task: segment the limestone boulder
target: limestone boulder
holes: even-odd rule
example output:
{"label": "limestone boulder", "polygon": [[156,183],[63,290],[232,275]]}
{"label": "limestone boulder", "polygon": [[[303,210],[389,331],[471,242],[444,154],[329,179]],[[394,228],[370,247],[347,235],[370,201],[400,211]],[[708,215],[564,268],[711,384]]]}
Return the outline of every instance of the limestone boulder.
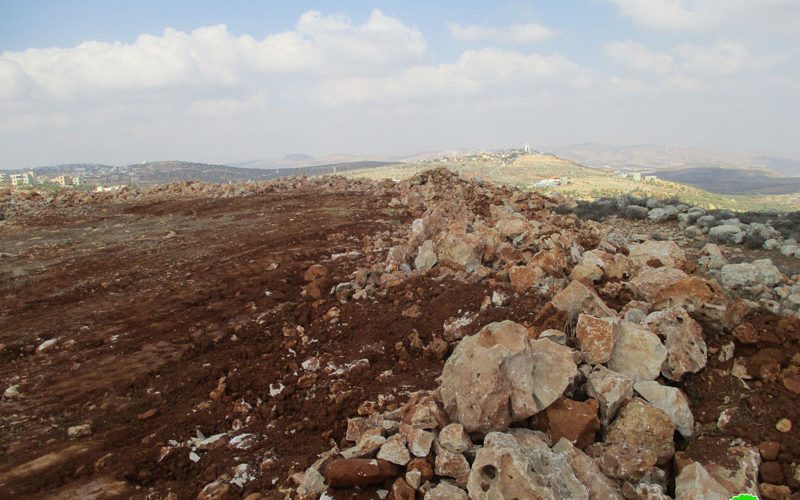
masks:
{"label": "limestone boulder", "polygon": [[757,286],[761,285],[774,286],[780,283],[784,279],[783,275],[770,259],[761,259],[748,263],[728,264],[721,268],[720,280],[724,286],[734,289]]}
{"label": "limestone boulder", "polygon": [[661,369],[661,373],[670,380],[679,381],[687,373],[697,373],[705,367],[707,362],[707,346],[703,337],[703,330],[699,323],[693,319],[683,307],[676,306],[663,310],[654,312],[647,316],[642,325],[643,326],[663,339],[667,354]]}
{"label": "limestone boulder", "polygon": [[696,276],[690,276],[671,285],[659,291],[653,302],[653,309],[660,310],[676,306],[680,306],[687,310],[693,317],[707,326],[714,326],[718,329],[723,326],[733,326],[741,321],[744,311],[737,311],[737,306],[727,300],[719,283],[713,280],[709,280]]}
{"label": "limestone boulder", "polygon": [[675,500],[693,500],[697,499],[712,500],[729,500],[731,496],[727,489],[717,482],[700,463],[694,462],[689,465],[684,467],[676,478],[675,491]]}
{"label": "limestone boulder", "polygon": [[660,241],[650,240],[642,243],[629,245],[629,257],[634,260],[644,265],[648,265],[656,263],[660,263],[661,266],[682,267],[686,264],[686,255],[684,251],[678,244],[673,241]]}
{"label": "limestone boulder", "polygon": [[599,317],[610,317],[617,314],[606,305],[594,291],[579,281],[573,280],[562,290],[553,297],[551,301],[552,305],[559,311],[566,312],[571,315],[576,315],[580,313],[590,314]]}
{"label": "limestone boulder", "polygon": [[580,499],[589,499],[588,490],[576,477],[565,455],[555,453],[546,447],[531,448],[523,445],[511,434],[493,432],[486,436],[483,447],[477,452],[470,474],[467,489],[471,499],[529,498],[550,499],[554,500],[563,498]]}
{"label": "limestone boulder", "polygon": [[694,429],[694,418],[689,405],[688,399],[684,393],[679,388],[662,385],[655,381],[645,381],[634,384],[634,390],[648,402],[666,414],[670,419],[677,430],[685,437],[691,437]]}
{"label": "limestone boulder", "polygon": [[625,442],[618,443],[596,443],[587,448],[586,453],[593,458],[601,471],[610,478],[621,481],[638,481],[650,473],[656,466],[658,458],[655,451]]}
{"label": "limestone boulder", "polygon": [[619,409],[626,401],[632,397],[634,382],[630,377],[610,370],[602,366],[598,366],[595,370],[590,373],[586,386],[586,391],[589,396],[598,402],[600,413],[600,420],[603,425],[607,425],[614,419]]}
{"label": "limestone boulder", "polygon": [[657,456],[659,463],[665,463],[673,457],[675,450],[673,436],[675,429],[671,419],[665,413],[639,398],[632,398],[621,409],[618,416],[608,427],[604,438],[605,443],[613,444],[624,443],[636,447],[651,451]]}
{"label": "limestone boulder", "polygon": [[501,430],[508,428],[512,422],[523,420],[542,410],[558,399],[577,374],[575,351],[546,339],[528,340],[527,328],[510,321],[489,324],[476,334],[465,338],[458,344],[444,367],[441,379],[440,394],[444,408],[452,421],[460,423],[467,432]]}
{"label": "limestone boulder", "polygon": [[565,457],[576,477],[584,486],[588,493],[590,500],[621,500],[624,498],[620,493],[616,484],[601,471],[595,460],[576,447],[566,439],[562,439],[551,449],[556,453]]}
{"label": "limestone boulder", "polygon": [[434,241],[430,240],[425,240],[418,248],[417,255],[414,262],[416,269],[423,272],[433,268],[438,262],[438,258],[435,251]]}
{"label": "limestone boulder", "polygon": [[646,380],[655,380],[661,371],[661,367],[666,359],[667,351],[656,334],[640,326],[623,320],[620,324],[620,333],[608,364],[608,368],[629,377],[635,382]]}
{"label": "limestone boulder", "polygon": [[599,318],[586,314],[579,314],[576,330],[576,335],[582,356],[585,361],[593,365],[608,363],[619,335],[619,320],[615,317],[603,318]]}
{"label": "limestone boulder", "polygon": [[474,234],[454,231],[449,231],[439,242],[437,246],[438,263],[456,270],[464,270],[468,273],[474,271],[477,267],[481,265],[481,259],[482,251],[480,238]]}
{"label": "limestone boulder", "polygon": [[662,267],[654,269],[647,268],[629,281],[628,286],[631,290],[638,298],[647,302],[653,302],[661,291],[670,286],[688,277],[686,273],[679,269],[671,267]]}
{"label": "limestone boulder", "polygon": [[742,243],[746,235],[746,232],[742,230],[738,224],[722,224],[709,229],[709,238],[712,242],[730,245],[737,245]]}

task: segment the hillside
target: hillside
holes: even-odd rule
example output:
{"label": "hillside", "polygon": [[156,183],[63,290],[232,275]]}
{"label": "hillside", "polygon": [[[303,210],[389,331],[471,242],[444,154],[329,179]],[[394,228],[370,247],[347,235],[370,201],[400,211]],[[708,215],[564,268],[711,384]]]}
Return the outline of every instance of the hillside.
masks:
{"label": "hillside", "polygon": [[727,194],[788,194],[800,192],[800,177],[782,177],[762,171],[743,169],[712,167],[696,167],[698,168],[671,170],[662,170],[658,172],[659,178],[692,185],[711,192]]}
{"label": "hillside", "polygon": [[386,178],[405,179],[434,166],[444,166],[465,175],[478,177],[502,184],[531,190],[537,181],[553,177],[566,177],[571,180],[568,184],[543,190],[548,193],[558,193],[582,200],[596,199],[605,196],[616,196],[626,194],[664,199],[677,197],[686,203],[712,209],[725,209],[737,211],[762,211],[767,210],[790,211],[800,210],[800,193],[765,195],[732,195],[712,193],[690,185],[662,180],[643,182],[615,176],[609,170],[588,167],[552,155],[536,153],[521,156],[510,162],[505,162],[495,156],[467,159],[463,158],[421,162],[413,162],[385,167],[347,172],[348,177],[376,179]]}
{"label": "hillside", "polygon": [[48,177],[63,175],[80,176],[84,185],[100,185],[104,186],[123,185],[137,185],[141,186],[189,181],[212,183],[231,183],[253,181],[264,181],[290,175],[319,175],[392,165],[392,163],[373,161],[357,161],[308,166],[264,168],[246,168],[224,165],[177,161],[156,161],[120,166],[97,164],[67,164],[55,166],[38,167],[33,169],[35,175]]}

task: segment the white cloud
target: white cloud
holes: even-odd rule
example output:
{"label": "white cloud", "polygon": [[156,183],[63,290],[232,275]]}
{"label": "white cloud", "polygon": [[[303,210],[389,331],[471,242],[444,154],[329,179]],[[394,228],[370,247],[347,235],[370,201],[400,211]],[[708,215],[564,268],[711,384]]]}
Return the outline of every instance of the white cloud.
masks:
{"label": "white cloud", "polygon": [[668,54],[651,50],[643,44],[635,41],[613,41],[604,45],[603,49],[604,53],[613,63],[640,71],[645,71],[663,74],[670,72],[674,66],[674,58]]}
{"label": "white cloud", "polygon": [[[682,82],[677,88],[690,89],[698,89],[697,81],[701,78],[757,71],[784,62],[785,58],[778,56],[756,56],[744,45],[729,41],[721,41],[706,45],[683,43],[676,46],[670,52],[654,51],[638,41],[614,41],[603,45],[603,52],[614,64],[638,72],[655,74],[664,77],[669,76],[671,81]],[[695,82],[690,85],[685,83],[691,80]]]}
{"label": "white cloud", "polygon": [[581,87],[590,84],[590,76],[575,63],[561,55],[547,56],[486,48],[478,50],[464,51],[456,62],[449,64],[414,66],[393,75],[379,78],[346,78],[324,83],[318,93],[321,103],[333,106],[360,105],[419,99],[451,100],[468,97],[474,98],[501,93],[513,89],[515,95],[524,95],[525,90],[532,92],[547,85],[556,84],[565,88]]}
{"label": "white cloud", "polygon": [[167,28],[161,36],[142,34],[132,43],[85,42],[71,48],[31,49],[0,54],[0,98],[13,98],[19,94],[22,81],[32,91],[63,99],[121,91],[131,91],[217,87],[232,87],[253,82],[271,75],[302,72],[321,73],[365,74],[418,61],[428,49],[420,32],[375,10],[364,24],[355,25],[348,19],[340,16],[326,17],[315,11],[302,14],[295,30],[274,34],[258,40],[248,35],[235,36],[223,25],[200,28],[187,33]]}
{"label": "white cloud", "polygon": [[701,30],[707,33],[711,30],[715,32],[725,31],[730,33],[753,32],[782,33],[797,38],[800,33],[800,3],[796,0],[607,0],[616,5],[620,14],[631,19],[634,23],[643,28],[661,30]]}
{"label": "white cloud", "polygon": [[536,42],[552,38],[556,36],[556,31],[539,23],[531,22],[529,23],[512,25],[504,27],[500,27],[473,25],[464,25],[457,23],[449,23],[447,26],[452,38],[461,41],[493,41],[517,43],[527,43]]}

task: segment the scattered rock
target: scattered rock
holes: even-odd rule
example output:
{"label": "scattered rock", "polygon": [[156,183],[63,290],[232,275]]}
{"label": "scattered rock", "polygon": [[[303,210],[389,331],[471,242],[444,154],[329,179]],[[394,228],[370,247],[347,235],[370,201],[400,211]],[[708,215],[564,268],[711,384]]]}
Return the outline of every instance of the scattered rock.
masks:
{"label": "scattered rock", "polygon": [[418,252],[414,262],[415,268],[422,272],[424,272],[434,267],[438,262],[438,258],[435,252],[434,243],[432,240],[425,240],[418,248]]}
{"label": "scattered rock", "polygon": [[453,421],[461,423],[467,432],[505,429],[513,422],[522,420],[544,409],[559,397],[577,374],[573,350],[545,339],[529,341],[526,328],[510,320],[487,325],[475,335],[464,338],[458,345],[444,366],[440,391],[445,410]]}
{"label": "scattered rock", "polygon": [[447,482],[441,482],[433,488],[425,493],[424,500],[468,500],[468,495],[464,490]]}
{"label": "scattered rock", "polygon": [[79,424],[81,425],[72,426],[68,428],[67,433],[69,439],[75,439],[88,436],[92,434],[92,429],[90,424]]}
{"label": "scattered rock", "polygon": [[450,423],[439,431],[438,441],[441,447],[450,452],[455,453],[462,453],[472,448],[472,442],[461,424],[455,423]]}
{"label": "scattered rock", "polygon": [[694,426],[694,418],[689,406],[688,400],[683,392],[677,388],[662,385],[655,381],[643,381],[635,384],[633,389],[638,393],[648,402],[666,414],[671,420],[676,429],[685,437],[692,437]]}
{"label": "scattered rock", "polygon": [[585,448],[594,442],[596,433],[600,430],[600,422],[598,418],[599,405],[597,401],[591,400],[581,402],[562,397],[547,408],[545,412],[547,418],[549,434],[553,442],[557,442],[563,438],[581,449]]}
{"label": "scattered rock", "polygon": [[657,379],[667,355],[667,350],[655,334],[637,325],[621,320],[619,337],[608,364],[609,369],[630,377],[634,382]]}
{"label": "scattered rock", "polygon": [[671,240],[663,241],[650,240],[639,244],[634,244],[629,246],[629,257],[634,260],[644,265],[657,261],[661,266],[678,267],[683,267],[686,263],[686,255],[684,251],[678,244]]}
{"label": "scattered rock", "polygon": [[400,434],[395,434],[387,439],[381,446],[376,458],[402,466],[407,464],[411,458],[410,453],[406,445],[406,438]]}
{"label": "scattered rock", "polygon": [[19,398],[20,394],[20,384],[15,384],[8,387],[4,392],[1,399],[11,400]]}
{"label": "scattered rock", "polygon": [[654,469],[658,460],[656,453],[649,449],[625,442],[618,443],[596,443],[587,448],[587,454],[594,459],[602,472],[610,478],[622,481],[639,481]]}
{"label": "scattered rock", "polygon": [[619,443],[624,443],[652,451],[658,456],[659,463],[663,463],[672,458],[675,450],[673,436],[675,429],[670,418],[663,412],[639,398],[633,398],[622,407],[617,418],[609,426],[605,434],[604,442],[612,444]]}
{"label": "scattered rock", "polygon": [[666,358],[661,368],[661,373],[670,380],[679,381],[687,373],[696,373],[705,367],[707,362],[707,347],[703,337],[703,330],[699,323],[694,320],[683,307],[677,306],[652,313],[645,318],[642,326],[664,339],[664,345],[666,349]]}
{"label": "scattered rock", "polygon": [[346,458],[331,461],[324,468],[323,475],[327,484],[333,487],[346,487],[363,486],[382,483],[388,479],[392,479],[400,475],[400,470],[397,465],[384,460],[376,459]]}
{"label": "scattered rock", "polygon": [[593,316],[585,314],[581,314],[578,318],[576,329],[577,340],[584,360],[592,365],[608,363],[619,335],[619,320],[616,318],[597,318]]}
{"label": "scattered rock", "polygon": [[588,395],[598,401],[599,405],[602,425],[607,425],[613,420],[622,404],[632,397],[634,381],[631,378],[603,367],[599,366],[589,375],[586,390]]}
{"label": "scattered rock", "polygon": [[599,317],[610,317],[616,315],[597,295],[594,291],[579,281],[574,280],[569,283],[567,287],[554,296],[551,302],[557,310],[565,312],[569,314],[576,315],[581,312]]}
{"label": "scattered rock", "polygon": [[583,484],[587,491],[590,499],[597,500],[605,499],[614,500],[622,500],[622,496],[619,492],[616,484],[602,472],[595,461],[567,440],[562,438],[552,449],[555,453],[564,456],[575,475],[578,480]]}
{"label": "scattered rock", "polygon": [[717,482],[700,463],[694,462],[689,465],[684,467],[676,478],[675,495],[675,500],[695,500],[699,499],[708,500],[729,500],[731,496],[727,489]]}

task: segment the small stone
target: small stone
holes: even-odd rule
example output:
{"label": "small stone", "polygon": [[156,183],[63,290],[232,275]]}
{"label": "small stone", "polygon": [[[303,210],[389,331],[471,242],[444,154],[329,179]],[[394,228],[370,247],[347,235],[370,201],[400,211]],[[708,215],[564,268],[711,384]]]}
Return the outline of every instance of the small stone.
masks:
{"label": "small stone", "polygon": [[545,338],[557,343],[561,345],[566,345],[567,339],[565,332],[559,330],[553,329],[549,329],[540,333],[538,338]]}
{"label": "small stone", "polygon": [[387,439],[382,445],[378,453],[377,458],[399,465],[404,466],[410,461],[411,457],[408,449],[406,446],[406,438],[401,434],[395,434]]}
{"label": "small stone", "polygon": [[416,457],[426,457],[430,452],[434,437],[433,433],[422,429],[412,428],[407,435],[408,447],[412,455]]}
{"label": "small stone", "polygon": [[776,423],[775,427],[779,432],[786,433],[790,432],[792,428],[792,421],[787,418],[782,418]]}
{"label": "small stone", "polygon": [[21,385],[15,384],[8,387],[3,393],[2,398],[8,400],[17,399],[20,395],[19,389]]}
{"label": "small stone", "polygon": [[733,329],[733,334],[736,339],[743,344],[756,344],[759,339],[759,335],[757,331],[752,324],[748,323],[744,323],[740,325]]}
{"label": "small stone", "polygon": [[203,488],[197,496],[197,500],[223,500],[229,497],[230,485],[226,482],[217,480],[207,484]]}
{"label": "small stone", "polygon": [[613,419],[624,402],[631,398],[633,394],[633,381],[630,377],[617,373],[602,366],[598,366],[589,376],[586,388],[588,395],[598,401],[600,408],[601,421],[604,425],[608,425]]}
{"label": "small stone", "polygon": [[664,463],[673,457],[675,451],[673,437],[675,429],[670,418],[663,412],[639,398],[633,398],[621,409],[617,419],[610,424],[605,434],[605,443],[625,443],[652,451],[657,455],[660,463]]}
{"label": "small stone", "polygon": [[426,459],[422,458],[413,458],[407,465],[406,467],[408,471],[418,471],[420,474],[420,482],[423,483],[429,481],[433,478],[433,467],[430,461]]}
{"label": "small stone", "polygon": [[434,471],[436,475],[455,479],[460,486],[466,486],[470,471],[470,466],[463,453],[452,453],[440,447],[436,447],[435,451],[436,455],[434,467]]}
{"label": "small stone", "polygon": [[313,282],[326,277],[328,273],[328,271],[326,267],[319,264],[314,264],[307,269],[303,275],[303,277],[306,282]]}
{"label": "small stone", "polygon": [[434,267],[438,262],[438,258],[435,252],[433,240],[425,240],[418,248],[418,252],[414,262],[415,266],[419,271],[424,272]]}
{"label": "small stone", "polygon": [[500,307],[505,306],[509,299],[504,293],[494,290],[491,297],[491,302],[494,307]]}
{"label": "small stone", "polygon": [[574,446],[567,439],[562,439],[551,449],[556,453],[565,457],[576,477],[586,487],[590,499],[618,500],[622,500],[622,496],[618,491],[618,486],[600,470],[595,460]]}
{"label": "small stone", "polygon": [[468,500],[469,498],[466,492],[462,489],[456,486],[446,482],[440,482],[440,483],[425,493],[424,500]]}
{"label": "small stone", "polygon": [[662,365],[667,357],[667,350],[655,334],[637,325],[624,321],[620,321],[620,334],[608,364],[608,368],[631,378],[635,382],[647,380],[654,380],[659,375]]}
{"label": "small stone", "polygon": [[791,489],[785,485],[778,485],[766,483],[761,483],[759,486],[763,498],[770,500],[788,500],[791,495]]}
{"label": "small stone", "polygon": [[774,441],[766,441],[768,442],[763,442],[758,445],[758,448],[761,456],[764,461],[773,461],[777,460],[781,447],[781,443]]}
{"label": "small stone", "polygon": [[416,495],[415,488],[412,488],[402,477],[398,477],[393,484],[390,492],[392,496],[393,500],[415,500]]}
{"label": "small stone", "polygon": [[348,487],[363,486],[382,483],[386,480],[399,476],[400,470],[397,465],[384,460],[375,459],[351,458],[334,460],[328,463],[325,467],[323,473],[327,484],[333,487]]}
{"label": "small stone", "polygon": [[588,447],[586,451],[588,455],[594,458],[602,472],[611,478],[623,481],[638,481],[650,472],[656,465],[658,458],[654,452],[628,443],[621,442],[613,444],[601,443],[596,443]]}
{"label": "small stone", "polygon": [[37,347],[36,351],[37,353],[41,353],[46,352],[52,349],[56,344],[58,342],[58,338],[53,338],[47,340],[43,342]]}
{"label": "small stone", "polygon": [[689,438],[693,434],[694,422],[694,418],[689,405],[688,399],[680,389],[662,385],[655,381],[645,381],[634,384],[634,389],[646,400],[655,407],[664,412],[672,421],[678,431],[685,437]]}
{"label": "small stone", "polygon": [[72,426],[68,428],[68,438],[74,439],[91,435],[92,433],[91,424],[82,424],[80,425]]}
{"label": "small stone", "polygon": [[725,487],[715,480],[699,462],[694,462],[684,467],[676,479],[675,494],[675,500],[729,500],[731,496]]}
{"label": "small stone", "polygon": [[462,453],[472,448],[473,445],[469,437],[461,424],[455,423],[451,423],[441,429],[438,437],[438,441],[442,448],[453,453]]}
{"label": "small stone", "polygon": [[418,470],[410,470],[406,472],[405,477],[406,482],[414,489],[417,490],[421,485],[421,472]]}

